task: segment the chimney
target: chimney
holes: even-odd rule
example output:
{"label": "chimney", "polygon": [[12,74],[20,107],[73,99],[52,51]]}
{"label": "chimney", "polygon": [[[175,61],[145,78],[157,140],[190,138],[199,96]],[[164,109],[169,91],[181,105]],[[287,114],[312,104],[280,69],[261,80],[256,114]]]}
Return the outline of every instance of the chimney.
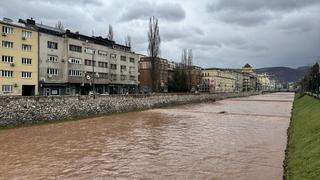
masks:
{"label": "chimney", "polygon": [[27,19],[27,24],[34,25],[35,25],[35,20],[32,19],[34,18],[29,18],[31,19]]}

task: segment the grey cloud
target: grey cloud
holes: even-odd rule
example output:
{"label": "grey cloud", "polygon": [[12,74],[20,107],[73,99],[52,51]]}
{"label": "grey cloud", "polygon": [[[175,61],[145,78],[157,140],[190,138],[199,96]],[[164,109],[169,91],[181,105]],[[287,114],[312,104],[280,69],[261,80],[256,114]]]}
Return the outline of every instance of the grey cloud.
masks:
{"label": "grey cloud", "polygon": [[227,11],[220,13],[217,15],[219,19],[223,21],[223,22],[241,25],[246,26],[253,26],[266,23],[270,20],[272,19],[272,15],[268,13],[262,13],[257,11],[251,12],[244,12],[238,13],[231,11]]}
{"label": "grey cloud", "polygon": [[215,3],[211,3],[208,7],[209,10],[218,11],[225,10],[248,11],[266,10],[275,11],[289,11],[302,8],[313,5],[320,4],[320,0],[219,0]]}
{"label": "grey cloud", "polygon": [[103,3],[99,0],[45,0],[47,1],[39,0],[28,0],[28,2],[40,3],[44,3],[45,1],[45,3],[56,4],[62,4],[67,5],[65,4],[76,6],[90,5],[99,6],[103,5]]}
{"label": "grey cloud", "polygon": [[316,5],[320,5],[320,0],[296,0],[292,1],[286,0],[267,0],[269,1],[263,0],[219,0],[216,2],[212,3],[207,6],[207,10],[215,15],[220,20],[224,22],[229,23],[245,26],[253,26],[257,25],[264,24],[274,19],[281,19],[282,16],[293,11]]}
{"label": "grey cloud", "polygon": [[191,26],[187,26],[183,25],[183,26],[176,25],[174,28],[171,26],[165,27],[160,30],[160,34],[163,40],[166,41],[171,41],[186,38],[190,37],[197,38],[195,37],[200,36],[204,35],[204,32],[200,28]]}
{"label": "grey cloud", "polygon": [[[184,10],[181,6],[182,5],[171,3],[160,3],[158,4],[154,2],[150,2],[150,3],[146,2],[140,3],[135,2],[133,6],[129,5],[130,6],[126,7],[122,15],[120,16],[119,21],[125,22],[128,21],[143,19],[143,20],[147,19],[151,16],[155,16],[161,19],[169,21],[173,21],[175,22],[183,20],[185,18],[186,14]],[[138,5],[135,4],[140,4]]]}

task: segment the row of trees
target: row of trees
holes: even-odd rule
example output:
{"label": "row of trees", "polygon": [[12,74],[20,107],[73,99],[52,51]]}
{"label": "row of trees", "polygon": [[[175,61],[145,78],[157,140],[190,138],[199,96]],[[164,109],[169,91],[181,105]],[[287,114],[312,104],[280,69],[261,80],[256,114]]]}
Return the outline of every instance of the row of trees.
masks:
{"label": "row of trees", "polygon": [[193,60],[193,56],[192,49],[183,49],[181,58],[181,62],[179,66],[180,67],[176,67],[173,74],[173,78],[169,80],[168,90],[171,92],[187,92],[191,91],[192,87],[192,78]]}
{"label": "row of trees", "polygon": [[320,70],[319,65],[317,62],[316,64],[312,66],[308,73],[304,76],[300,83],[300,90],[304,92],[320,93]]}

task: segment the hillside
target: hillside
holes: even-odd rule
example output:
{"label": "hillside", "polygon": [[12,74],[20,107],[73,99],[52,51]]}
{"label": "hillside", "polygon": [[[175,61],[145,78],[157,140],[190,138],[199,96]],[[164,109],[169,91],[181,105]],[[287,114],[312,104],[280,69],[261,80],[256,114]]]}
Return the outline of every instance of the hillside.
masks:
{"label": "hillside", "polygon": [[276,79],[282,82],[296,82],[304,76],[309,69],[308,67],[300,67],[296,69],[292,68],[284,67],[267,67],[269,68],[264,68],[256,69],[256,73],[266,73],[275,77],[275,79]]}

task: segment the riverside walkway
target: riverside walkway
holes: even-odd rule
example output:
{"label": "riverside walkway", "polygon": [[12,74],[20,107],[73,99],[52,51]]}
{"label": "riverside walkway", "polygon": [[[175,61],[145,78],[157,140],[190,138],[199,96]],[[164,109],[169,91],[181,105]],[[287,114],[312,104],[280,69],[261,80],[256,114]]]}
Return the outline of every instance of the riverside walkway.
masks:
{"label": "riverside walkway", "polygon": [[179,106],[136,112],[126,113],[77,121],[73,121],[20,128],[0,130],[0,179],[218,179],[257,180],[282,179],[283,169],[282,165],[287,138],[286,133],[289,123],[294,93],[276,93],[249,97],[229,99],[215,102]]}

